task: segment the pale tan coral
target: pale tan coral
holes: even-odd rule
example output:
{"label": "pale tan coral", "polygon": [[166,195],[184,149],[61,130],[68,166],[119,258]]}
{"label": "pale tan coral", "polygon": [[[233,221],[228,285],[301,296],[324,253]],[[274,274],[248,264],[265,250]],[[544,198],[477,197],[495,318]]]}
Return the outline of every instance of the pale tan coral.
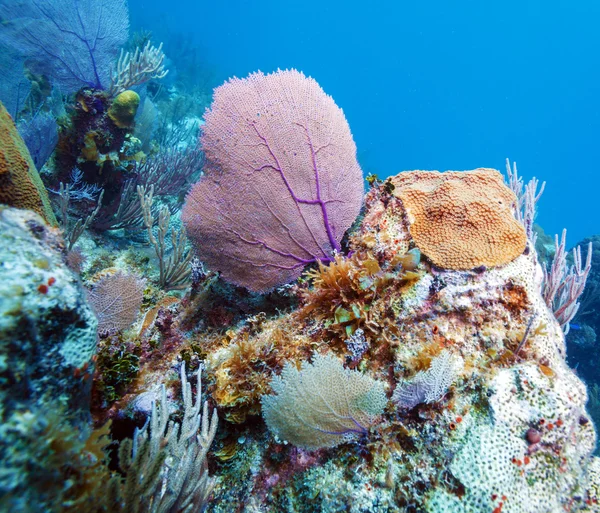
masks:
{"label": "pale tan coral", "polygon": [[513,217],[512,208],[516,199],[514,195],[504,184],[502,176],[497,170],[481,168],[471,171],[450,171],[442,173],[435,171],[413,171],[401,173],[392,179],[394,187],[393,194],[401,200],[406,212],[412,238],[417,246],[434,264],[445,269],[466,270],[483,266],[490,267],[508,264],[523,252],[526,245],[526,236],[523,226]]}

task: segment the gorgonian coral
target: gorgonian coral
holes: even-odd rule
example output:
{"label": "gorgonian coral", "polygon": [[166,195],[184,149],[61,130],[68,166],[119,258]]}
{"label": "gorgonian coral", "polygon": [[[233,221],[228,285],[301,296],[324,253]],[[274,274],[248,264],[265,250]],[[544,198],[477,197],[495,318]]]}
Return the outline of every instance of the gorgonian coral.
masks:
{"label": "gorgonian coral", "polygon": [[262,398],[263,416],[268,426],[278,438],[307,449],[315,449],[323,447],[331,447],[365,434],[383,412],[387,400],[383,384],[358,371],[345,369],[339,359],[332,355],[325,356],[316,354],[312,363],[304,362],[299,371],[294,364],[287,363],[281,375],[273,378],[271,386],[276,395],[267,395]]}
{"label": "gorgonian coral", "polygon": [[135,321],[141,306],[145,281],[134,274],[127,274],[119,270],[115,274],[105,276],[98,281],[88,295],[89,301],[98,319],[98,327],[99,333],[105,333],[109,331],[119,331],[127,328]]}
{"label": "gorgonian coral", "polygon": [[220,271],[226,280],[254,291],[266,291],[299,277],[306,265],[318,261],[330,261],[344,234],[358,215],[363,199],[362,173],[356,159],[356,148],[343,112],[315,81],[294,70],[266,74],[256,73],[244,79],[233,79],[216,89],[211,110],[206,113],[201,142],[206,155],[205,174],[188,195],[182,217],[189,235],[199,256],[211,270]]}

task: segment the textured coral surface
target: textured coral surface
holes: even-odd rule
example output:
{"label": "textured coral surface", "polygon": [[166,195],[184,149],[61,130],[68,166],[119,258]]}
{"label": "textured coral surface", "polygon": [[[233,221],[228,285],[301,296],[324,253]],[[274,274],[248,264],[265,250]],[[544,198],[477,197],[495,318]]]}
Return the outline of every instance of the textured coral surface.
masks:
{"label": "textured coral surface", "polygon": [[56,219],[52,211],[47,193],[33,162],[26,146],[16,128],[14,122],[4,106],[0,102],[0,203],[18,208],[32,210],[39,214],[50,224],[56,225]]}
{"label": "textured coral surface", "polygon": [[109,117],[110,117],[118,128],[127,128],[133,125],[135,116],[140,102],[140,96],[134,91],[130,90],[126,90],[117,95],[113,100],[108,112]]}
{"label": "textured coral surface", "polygon": [[473,171],[459,172],[415,171],[402,173],[393,178],[394,195],[401,199],[410,225],[410,233],[417,247],[438,266],[448,269],[471,269],[481,266],[496,266],[506,264],[523,252],[526,240],[525,231],[511,213],[516,197],[505,185],[501,174],[497,170],[481,168]]}
{"label": "textured coral surface", "polygon": [[[0,359],[4,378],[1,390],[10,390],[11,400],[26,397],[30,402],[47,394],[66,398],[78,407],[88,408],[91,374],[83,380],[84,371],[91,365],[96,346],[96,318],[85,301],[85,294],[77,278],[66,265],[63,254],[64,248],[63,241],[57,229],[50,228],[34,213],[0,206],[0,317]],[[3,387],[8,382],[12,383],[9,389]]]}

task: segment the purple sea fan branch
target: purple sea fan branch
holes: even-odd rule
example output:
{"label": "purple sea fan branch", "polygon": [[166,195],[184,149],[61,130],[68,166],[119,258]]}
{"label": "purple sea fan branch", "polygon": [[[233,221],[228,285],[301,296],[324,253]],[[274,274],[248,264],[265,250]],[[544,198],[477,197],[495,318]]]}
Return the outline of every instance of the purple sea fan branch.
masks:
{"label": "purple sea fan branch", "polygon": [[171,149],[164,150],[140,163],[136,163],[135,170],[139,177],[138,184],[148,187],[153,184],[156,196],[169,195],[178,195],[189,190],[191,182],[197,178],[203,163],[203,153],[197,148],[190,147],[183,150]]}
{"label": "purple sea fan branch", "polygon": [[7,22],[0,40],[19,51],[28,59],[28,67],[34,72],[47,75],[53,83],[65,92],[75,91],[83,86],[88,86],[100,89],[108,85],[110,78],[110,70],[119,49],[127,40],[129,24],[127,7],[124,0],[26,0],[22,1],[10,0],[0,7],[0,17]]}
{"label": "purple sea fan branch", "polygon": [[230,282],[258,292],[264,292],[298,278],[305,264],[318,261],[330,261],[334,253],[340,250],[341,238],[354,221],[362,206],[363,190],[362,172],[356,160],[356,148],[343,113],[313,80],[292,69],[269,74],[255,73],[244,79],[235,78],[216,89],[211,109],[207,111],[201,141],[206,159],[203,176],[187,197],[182,218],[200,259]]}

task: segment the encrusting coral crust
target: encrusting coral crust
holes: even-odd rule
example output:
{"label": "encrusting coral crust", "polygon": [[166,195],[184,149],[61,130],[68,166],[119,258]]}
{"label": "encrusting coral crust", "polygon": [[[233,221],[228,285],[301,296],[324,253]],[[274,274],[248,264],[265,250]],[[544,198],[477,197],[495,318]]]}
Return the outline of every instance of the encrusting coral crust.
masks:
{"label": "encrusting coral crust", "polygon": [[511,214],[516,197],[504,183],[501,175],[497,170],[481,168],[472,171],[462,172],[413,171],[401,173],[390,181],[394,186],[393,194],[402,201],[410,227],[410,233],[417,247],[438,266],[445,269],[467,270],[483,266],[497,266],[507,264],[523,252],[526,242],[525,229]]}

